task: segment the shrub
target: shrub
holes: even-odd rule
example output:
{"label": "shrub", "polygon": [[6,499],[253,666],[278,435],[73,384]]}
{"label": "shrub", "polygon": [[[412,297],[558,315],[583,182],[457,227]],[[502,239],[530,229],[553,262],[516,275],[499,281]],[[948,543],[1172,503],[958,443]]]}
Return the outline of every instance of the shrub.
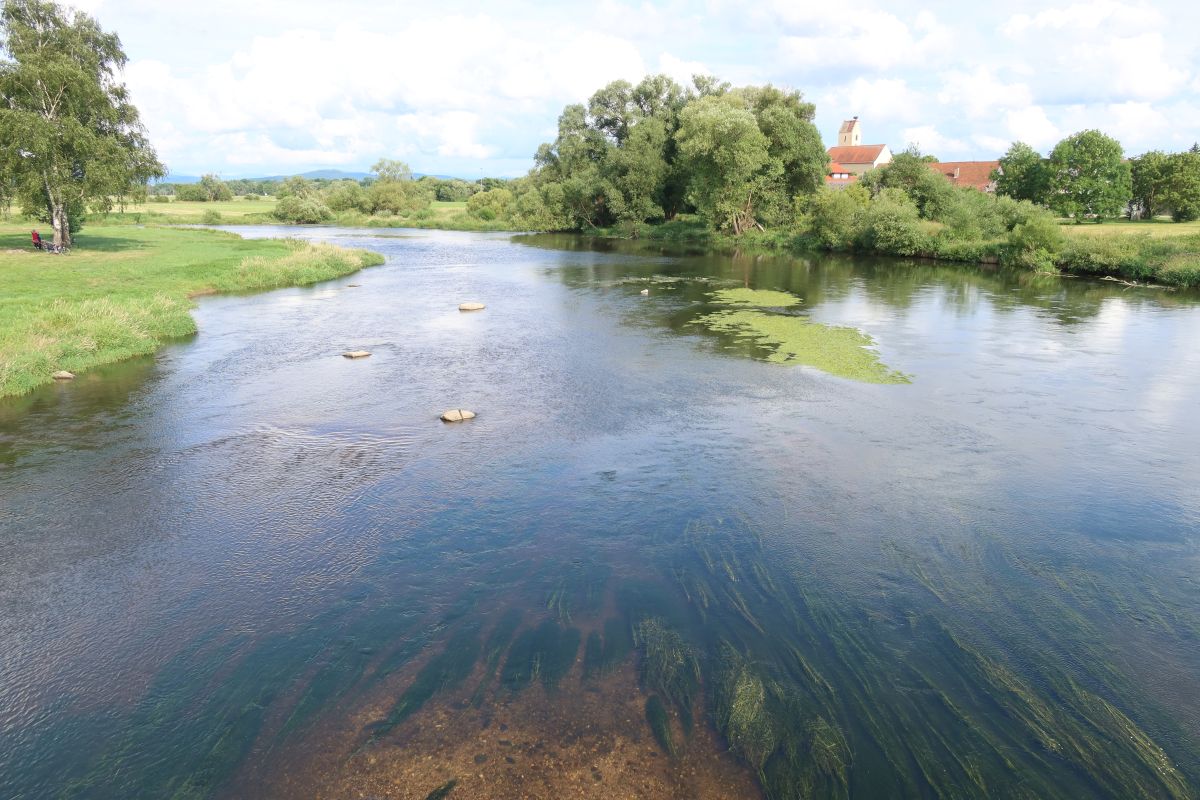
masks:
{"label": "shrub", "polygon": [[349,180],[343,180],[332,183],[325,192],[325,203],[334,213],[341,213],[349,211],[368,211],[367,194],[357,181]]}
{"label": "shrub", "polygon": [[859,236],[859,242],[864,248],[886,254],[903,255],[915,255],[929,247],[928,238],[922,229],[917,206],[901,189],[884,188],[865,211],[862,229]]}
{"label": "shrub", "polygon": [[204,224],[213,225],[220,224],[222,220],[221,214],[217,211],[212,209],[207,209],[202,216],[202,223]]}
{"label": "shrub", "polygon": [[1057,257],[1064,247],[1064,237],[1060,225],[1045,214],[1031,216],[1026,220],[1015,225],[1008,235],[1008,246],[1007,259],[1016,265],[1039,270],[1048,270],[1053,268]]}
{"label": "shrub", "polygon": [[330,220],[333,216],[331,211],[318,197],[310,195],[306,196],[289,195],[280,199],[272,213],[275,217],[281,221],[294,224],[316,224]]}
{"label": "shrub", "polygon": [[509,214],[513,205],[514,197],[513,193],[507,189],[501,188],[496,188],[474,194],[467,201],[467,213],[475,218],[487,221],[506,218]]}
{"label": "shrub", "polygon": [[852,185],[841,190],[825,188],[813,195],[807,202],[807,225],[809,232],[824,248],[837,249],[848,247],[855,241],[859,234],[865,210],[870,204],[869,194],[860,185]]}

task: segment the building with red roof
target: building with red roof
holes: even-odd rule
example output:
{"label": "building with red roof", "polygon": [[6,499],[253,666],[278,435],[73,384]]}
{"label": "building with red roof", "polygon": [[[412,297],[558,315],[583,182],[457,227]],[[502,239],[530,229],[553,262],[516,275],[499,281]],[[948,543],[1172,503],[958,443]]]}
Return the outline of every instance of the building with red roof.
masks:
{"label": "building with red roof", "polygon": [[993,193],[996,187],[996,183],[992,176],[994,172],[1002,172],[999,161],[966,161],[964,162],[938,162],[928,164],[929,168],[946,177],[956,186],[967,186],[984,192]]}
{"label": "building with red roof", "polygon": [[[828,153],[832,163],[826,182],[831,185],[839,181],[852,182],[870,169],[889,163],[893,159],[887,144],[874,144],[862,145],[861,140],[862,128],[858,117],[842,122],[839,130],[838,145],[829,149]],[[835,172],[834,166],[839,167]]]}

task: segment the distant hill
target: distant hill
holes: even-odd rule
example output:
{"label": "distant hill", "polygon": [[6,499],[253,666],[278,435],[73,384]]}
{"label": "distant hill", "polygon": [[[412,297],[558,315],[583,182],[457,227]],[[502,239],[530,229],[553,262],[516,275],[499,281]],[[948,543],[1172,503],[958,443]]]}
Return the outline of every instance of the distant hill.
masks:
{"label": "distant hill", "polygon": [[[310,179],[341,180],[347,179],[354,180],[362,180],[370,175],[365,172],[351,172],[334,169],[320,169],[299,174],[299,177]],[[251,180],[258,180],[276,182],[283,182],[294,175],[277,175],[273,176],[251,178]]]}

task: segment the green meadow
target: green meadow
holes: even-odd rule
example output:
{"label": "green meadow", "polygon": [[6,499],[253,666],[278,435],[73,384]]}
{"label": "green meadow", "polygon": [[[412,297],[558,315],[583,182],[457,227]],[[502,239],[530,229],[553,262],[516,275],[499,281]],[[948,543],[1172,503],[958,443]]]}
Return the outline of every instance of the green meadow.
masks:
{"label": "green meadow", "polygon": [[196,325],[190,314],[194,297],[207,293],[246,291],[310,284],[348,274],[383,260],[378,254],[281,240],[249,240],[220,231],[90,224],[78,234],[72,252],[58,256],[31,249],[27,224],[0,224],[0,272],[5,290],[0,295],[0,396],[23,394],[50,380],[58,370],[76,371],[152,352],[167,340],[195,333]]}

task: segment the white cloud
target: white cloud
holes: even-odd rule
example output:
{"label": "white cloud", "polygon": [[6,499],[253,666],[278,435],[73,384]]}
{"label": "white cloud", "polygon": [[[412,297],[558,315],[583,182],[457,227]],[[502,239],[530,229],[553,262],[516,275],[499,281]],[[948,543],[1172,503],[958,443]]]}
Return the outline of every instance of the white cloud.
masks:
{"label": "white cloud", "polygon": [[[347,26],[328,32],[298,30],[254,38],[247,47],[189,79],[177,74],[162,61],[134,61],[127,71],[126,79],[156,141],[164,130],[191,136],[191,148],[207,150],[210,158],[241,165],[254,164],[251,146],[261,145],[262,163],[294,163],[313,158],[329,164],[370,161],[382,154],[483,159],[498,153],[501,147],[487,141],[490,134],[509,131],[516,115],[551,109],[582,99],[614,78],[638,79],[646,72],[640,54],[631,43],[605,34],[573,29],[513,31],[489,17],[446,16],[411,22],[402,32],[385,34]],[[170,157],[189,148],[174,145],[163,152]]]}
{"label": "white cloud", "polygon": [[916,145],[923,153],[932,154],[940,156],[945,153],[956,154],[969,150],[969,146],[965,142],[943,134],[931,125],[924,125],[905,129],[902,133],[905,145]]}
{"label": "white cloud", "polygon": [[691,86],[693,75],[710,75],[714,73],[705,64],[699,61],[690,61],[678,58],[666,52],[659,55],[658,72],[667,75],[683,86]]}
{"label": "white cloud", "polygon": [[1012,16],[1001,30],[1011,37],[1018,37],[1036,31],[1070,32],[1076,34],[1081,31],[1094,30],[1103,27],[1113,27],[1125,30],[1137,30],[1160,26],[1163,21],[1162,14],[1155,9],[1140,5],[1136,6],[1107,0],[1046,9],[1032,16],[1023,13]]}
{"label": "white cloud", "polygon": [[1035,105],[1026,108],[1007,112],[1005,116],[1005,124],[1014,141],[1022,141],[1036,148],[1042,148],[1055,144],[1062,136],[1062,132],[1049,119],[1044,109]]}
{"label": "white cloud", "polygon": [[927,104],[921,94],[913,90],[902,78],[883,78],[869,79],[860,77],[846,85],[834,87],[822,94],[820,101],[823,107],[832,109],[845,118],[855,115],[862,116],[864,127],[869,120],[873,125],[883,122],[913,122],[926,118]]}
{"label": "white cloud", "polygon": [[1032,104],[1032,92],[1025,83],[1005,83],[998,79],[990,67],[978,67],[973,72],[953,71],[942,74],[942,86],[937,95],[939,102],[953,107],[954,112],[965,112],[968,117],[976,119],[993,116],[1001,110],[1027,107]]}
{"label": "white cloud", "polygon": [[889,12],[865,7],[856,8],[853,13],[831,14],[807,4],[779,3],[775,7],[785,29],[779,39],[780,58],[790,67],[801,69],[852,67],[880,70],[942,58],[953,38],[949,28],[943,25],[930,12],[920,12],[911,25]]}

